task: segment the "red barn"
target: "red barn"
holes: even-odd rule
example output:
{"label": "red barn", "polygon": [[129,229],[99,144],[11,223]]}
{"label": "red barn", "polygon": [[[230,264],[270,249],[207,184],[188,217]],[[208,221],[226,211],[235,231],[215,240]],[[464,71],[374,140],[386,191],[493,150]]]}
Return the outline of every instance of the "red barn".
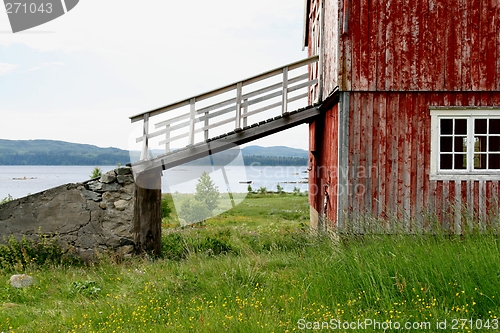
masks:
{"label": "red barn", "polygon": [[423,231],[435,220],[448,230],[458,233],[470,227],[482,229],[498,224],[498,201],[500,190],[500,0],[306,0],[304,47],[308,47],[309,56],[320,55],[319,65],[310,67],[310,76],[319,79],[319,83],[310,89],[310,102],[323,101],[323,113],[310,124],[310,170],[309,174],[311,221],[314,228],[338,231],[354,230],[360,232],[374,225],[388,225],[392,221],[398,221],[399,227],[408,232]]}

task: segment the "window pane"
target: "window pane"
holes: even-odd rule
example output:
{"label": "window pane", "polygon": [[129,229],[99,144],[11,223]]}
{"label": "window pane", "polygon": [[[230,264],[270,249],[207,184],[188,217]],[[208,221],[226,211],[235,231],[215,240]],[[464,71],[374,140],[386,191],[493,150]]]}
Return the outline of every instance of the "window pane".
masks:
{"label": "window pane", "polygon": [[500,134],[500,119],[490,119],[489,129],[489,133],[492,134]]}
{"label": "window pane", "polygon": [[467,119],[455,119],[455,134],[464,135],[468,134],[467,133]]}
{"label": "window pane", "polygon": [[454,157],[455,162],[454,169],[466,169],[467,167],[466,155],[464,154],[455,154]]}
{"label": "window pane", "polygon": [[440,142],[441,143],[440,147],[440,151],[443,152],[452,152],[452,143],[453,137],[441,137]]}
{"label": "window pane", "polygon": [[453,134],[453,119],[441,119],[441,134],[447,135],[452,134]]}
{"label": "window pane", "polygon": [[475,141],[474,147],[474,151],[477,152],[486,152],[486,136],[479,136],[474,138],[474,143]]}
{"label": "window pane", "polygon": [[500,169],[500,154],[490,154],[489,157],[489,169]]}
{"label": "window pane", "polygon": [[486,169],[486,154],[474,154],[474,168],[477,169]]}
{"label": "window pane", "polygon": [[489,151],[492,152],[500,152],[500,136],[490,136],[489,139]]}
{"label": "window pane", "polygon": [[454,151],[457,152],[465,152],[467,151],[466,142],[466,137],[455,137],[454,140]]}
{"label": "window pane", "polygon": [[441,154],[440,157],[440,169],[452,170],[452,156],[454,155],[448,154]]}
{"label": "window pane", "polygon": [[475,119],[475,127],[474,133],[477,134],[487,134],[487,119]]}

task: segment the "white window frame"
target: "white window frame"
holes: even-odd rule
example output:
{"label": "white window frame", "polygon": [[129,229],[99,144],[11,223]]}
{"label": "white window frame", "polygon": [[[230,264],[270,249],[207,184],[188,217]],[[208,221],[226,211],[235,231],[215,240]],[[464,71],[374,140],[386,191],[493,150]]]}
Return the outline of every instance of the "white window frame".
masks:
{"label": "white window frame", "polygon": [[[500,170],[494,170],[474,169],[474,119],[493,119],[491,118],[500,119],[500,108],[494,107],[469,107],[465,108],[447,107],[430,107],[431,123],[431,143],[430,180],[500,180]],[[440,153],[439,149],[440,145],[440,119],[467,119],[467,169],[443,170],[439,170]]]}

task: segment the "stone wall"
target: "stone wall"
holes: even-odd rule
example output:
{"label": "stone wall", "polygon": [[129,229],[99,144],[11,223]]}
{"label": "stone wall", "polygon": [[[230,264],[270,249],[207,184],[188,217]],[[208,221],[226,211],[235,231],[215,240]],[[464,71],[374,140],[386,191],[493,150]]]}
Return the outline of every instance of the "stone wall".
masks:
{"label": "stone wall", "polygon": [[5,242],[6,238],[12,235],[19,239],[23,236],[36,238],[40,232],[45,235],[55,235],[62,246],[70,247],[78,253],[82,258],[87,259],[94,257],[97,252],[114,251],[123,256],[129,256],[133,254],[137,246],[136,241],[137,237],[134,227],[135,196],[136,188],[131,168],[124,167],[110,171],[99,178],[76,184],[67,184],[0,205],[0,242]]}

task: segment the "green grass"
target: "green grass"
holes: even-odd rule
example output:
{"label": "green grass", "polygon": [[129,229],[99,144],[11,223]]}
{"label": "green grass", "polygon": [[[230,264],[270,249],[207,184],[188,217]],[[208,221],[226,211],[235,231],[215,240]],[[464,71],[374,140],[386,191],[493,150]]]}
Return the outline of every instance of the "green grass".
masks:
{"label": "green grass", "polygon": [[[0,273],[0,304],[0,332],[267,332],[318,331],[299,328],[309,322],[312,326],[337,319],[343,322],[369,319],[381,322],[430,322],[433,329],[427,331],[451,331],[452,320],[462,318],[482,319],[484,325],[488,319],[492,329],[500,309],[500,252],[498,236],[492,234],[457,237],[439,236],[398,236],[378,235],[358,237],[347,236],[337,240],[307,232],[307,196],[269,195],[251,195],[239,206],[208,221],[202,226],[182,229],[175,226],[175,210],[170,218],[164,220],[163,257],[154,259],[147,256],[118,262],[104,256],[101,262],[92,266],[44,265],[28,265],[16,273],[26,273],[35,277],[37,284],[21,291],[6,284],[13,271],[4,269]],[[447,330],[435,330],[436,321],[447,319]],[[384,331],[367,326],[366,332]],[[465,327],[456,332],[468,331]]]}

